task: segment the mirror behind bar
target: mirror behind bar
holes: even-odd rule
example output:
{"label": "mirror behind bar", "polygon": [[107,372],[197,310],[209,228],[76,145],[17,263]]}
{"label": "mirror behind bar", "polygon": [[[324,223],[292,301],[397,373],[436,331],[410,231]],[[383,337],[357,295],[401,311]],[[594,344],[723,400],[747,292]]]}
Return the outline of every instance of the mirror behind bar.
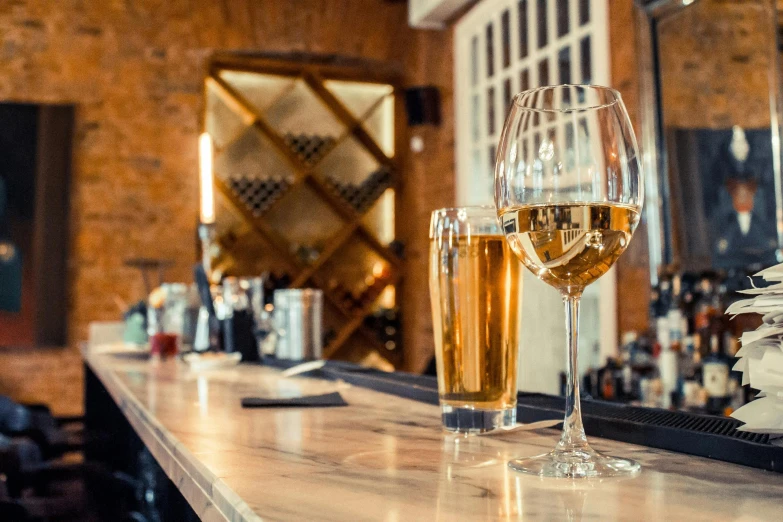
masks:
{"label": "mirror behind bar", "polygon": [[712,269],[750,272],[783,260],[783,186],[781,174],[780,127],[781,107],[777,8],[774,0],[733,1],[717,0],[637,0],[638,46],[643,162],[647,176],[645,213],[647,222],[652,284],[657,284],[661,271],[674,270],[692,272]]}

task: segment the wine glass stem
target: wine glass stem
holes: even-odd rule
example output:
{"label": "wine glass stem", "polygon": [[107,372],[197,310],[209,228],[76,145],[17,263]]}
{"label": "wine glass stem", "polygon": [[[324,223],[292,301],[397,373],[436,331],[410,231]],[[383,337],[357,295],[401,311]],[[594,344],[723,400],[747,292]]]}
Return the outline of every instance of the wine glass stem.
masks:
{"label": "wine glass stem", "polygon": [[577,350],[578,346],[580,293],[576,294],[564,295],[567,341],[566,392],[565,415],[563,430],[561,439],[555,449],[555,453],[572,455],[581,450],[588,449],[588,445],[582,422],[580,400]]}

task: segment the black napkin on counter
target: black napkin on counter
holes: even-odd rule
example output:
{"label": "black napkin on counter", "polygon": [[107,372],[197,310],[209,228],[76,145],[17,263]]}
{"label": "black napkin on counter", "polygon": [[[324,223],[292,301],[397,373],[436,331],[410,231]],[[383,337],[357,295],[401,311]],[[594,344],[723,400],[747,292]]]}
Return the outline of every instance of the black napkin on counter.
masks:
{"label": "black napkin on counter", "polygon": [[278,408],[301,407],[328,407],[347,406],[348,404],[342,397],[339,392],[326,393],[328,394],[306,396],[287,398],[274,398],[252,397],[242,398],[241,403],[243,408]]}

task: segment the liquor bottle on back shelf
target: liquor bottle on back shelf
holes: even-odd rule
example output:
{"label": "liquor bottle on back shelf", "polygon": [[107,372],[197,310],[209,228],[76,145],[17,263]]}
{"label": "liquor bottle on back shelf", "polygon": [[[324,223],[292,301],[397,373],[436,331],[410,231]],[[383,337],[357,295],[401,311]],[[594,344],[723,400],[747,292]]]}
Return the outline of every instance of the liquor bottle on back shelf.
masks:
{"label": "liquor bottle on back shelf", "polygon": [[649,310],[649,318],[656,318],[660,316],[661,303],[660,288],[660,284],[651,287],[651,292]]}
{"label": "liquor bottle on back shelf", "polygon": [[601,373],[600,386],[601,399],[611,401],[617,399],[617,393],[615,375],[616,366],[611,356],[607,361],[606,365]]}
{"label": "liquor bottle on back shelf", "polygon": [[[590,367],[583,377],[582,386],[581,390],[583,394],[587,394],[592,398],[601,398],[600,389],[600,369],[596,367]],[[565,395],[565,388],[566,384],[565,377],[565,372],[561,372],[561,395]]]}
{"label": "liquor bottle on back shelf", "polygon": [[[695,307],[694,324],[694,332],[700,339],[699,344],[703,350],[708,350],[711,333],[711,326],[715,317],[720,311],[715,308],[716,300],[716,290],[711,279],[708,275],[704,275],[699,284],[699,291],[700,295],[697,303]],[[702,351],[700,353],[703,357],[708,352]]]}
{"label": "liquor bottle on back shelf", "polygon": [[[729,382],[728,391],[731,413],[752,400],[752,392],[750,386],[742,386],[742,372],[733,370],[732,368],[729,375]],[[727,331],[725,336],[727,349],[727,362],[731,368],[736,360],[736,355],[740,347],[739,339],[731,331]]]}
{"label": "liquor bottle on back shelf", "polygon": [[701,362],[700,347],[701,337],[698,335],[693,335],[685,338],[683,345],[683,350],[680,354],[679,361],[679,375],[678,390],[680,402],[678,406],[681,408],[703,408],[701,376]]}
{"label": "liquor bottle on back shelf", "polygon": [[632,367],[631,362],[630,353],[626,352],[623,356],[621,372],[621,398],[623,402],[630,402],[638,399],[638,395],[636,391],[637,385],[637,380]]}
{"label": "liquor bottle on back shelf", "polygon": [[695,319],[695,311],[697,303],[697,278],[686,274],[682,276],[681,289],[681,301],[680,306],[683,316],[683,336],[692,335],[695,331],[694,325]]}
{"label": "liquor bottle on back shelf", "polygon": [[687,333],[687,321],[681,309],[681,279],[679,275],[674,275],[672,279],[672,285],[671,298],[667,315],[670,349],[674,352],[679,352],[681,349],[681,343],[683,338]]}
{"label": "liquor bottle on back shelf", "polygon": [[656,307],[654,315],[656,317],[666,316],[668,312],[672,298],[671,287],[671,280],[669,274],[661,274],[658,286]]}
{"label": "liquor bottle on back shelf", "polygon": [[670,322],[668,317],[661,317],[656,321],[657,331],[657,338],[660,349],[658,356],[658,368],[662,389],[661,403],[663,408],[670,408],[672,405],[672,396],[676,390],[677,380],[677,353],[673,349],[671,338],[672,331],[670,327]]}
{"label": "liquor bottle on back shelf", "polygon": [[[726,301],[727,287],[725,283],[721,283],[717,285],[717,290],[713,295],[712,308],[716,311],[712,319],[712,326],[713,332],[717,332],[722,338],[724,340],[729,329],[730,331],[728,317],[724,314]],[[728,345],[725,345],[727,348],[722,350],[723,355],[727,354]]]}
{"label": "liquor bottle on back shelf", "polygon": [[703,386],[707,394],[706,408],[707,412],[713,414],[723,414],[725,409],[729,403],[729,371],[730,371],[728,358],[722,353],[720,343],[720,335],[716,332],[710,336],[710,354],[703,360],[702,369]]}
{"label": "liquor bottle on back shelf", "polygon": [[620,394],[620,399],[624,402],[630,402],[638,399],[637,387],[638,385],[637,378],[633,370],[633,362],[639,349],[638,342],[638,334],[635,332],[624,332],[622,340],[620,381],[621,379]]}

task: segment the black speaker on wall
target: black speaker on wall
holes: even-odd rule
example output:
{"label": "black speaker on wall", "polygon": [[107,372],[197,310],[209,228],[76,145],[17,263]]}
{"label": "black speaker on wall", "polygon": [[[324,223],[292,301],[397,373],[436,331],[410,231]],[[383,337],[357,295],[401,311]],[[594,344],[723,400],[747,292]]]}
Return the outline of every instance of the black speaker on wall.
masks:
{"label": "black speaker on wall", "polygon": [[440,94],[438,88],[433,86],[418,86],[405,89],[405,102],[408,121],[408,126],[427,125],[433,125],[438,126],[441,122],[441,103]]}

